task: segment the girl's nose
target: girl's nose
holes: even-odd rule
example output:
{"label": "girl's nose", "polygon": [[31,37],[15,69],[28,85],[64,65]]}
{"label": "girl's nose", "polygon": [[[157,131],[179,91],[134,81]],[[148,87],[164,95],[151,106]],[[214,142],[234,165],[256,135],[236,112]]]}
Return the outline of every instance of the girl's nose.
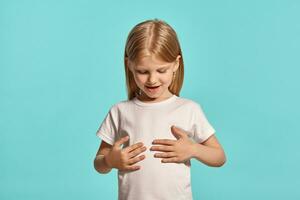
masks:
{"label": "girl's nose", "polygon": [[155,75],[151,75],[150,73],[148,80],[148,82],[152,85],[156,83],[157,81]]}

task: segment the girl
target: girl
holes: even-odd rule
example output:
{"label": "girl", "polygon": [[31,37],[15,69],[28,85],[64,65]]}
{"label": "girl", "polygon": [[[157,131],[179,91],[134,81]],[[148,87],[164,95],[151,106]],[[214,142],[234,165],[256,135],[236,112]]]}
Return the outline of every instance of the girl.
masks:
{"label": "girl", "polygon": [[129,34],[126,42],[124,59],[128,97],[128,101],[122,101],[112,106],[98,130],[96,134],[102,141],[94,161],[94,167],[100,173],[107,173],[113,168],[118,169],[119,200],[192,200],[190,173],[190,159],[194,158],[207,165],[218,167],[225,163],[225,154],[215,135],[215,131],[206,118],[199,104],[190,100],[178,96],[183,82],[184,68],[182,53],[177,36],[172,27],[162,20],[155,19],[142,22],[134,27]]}

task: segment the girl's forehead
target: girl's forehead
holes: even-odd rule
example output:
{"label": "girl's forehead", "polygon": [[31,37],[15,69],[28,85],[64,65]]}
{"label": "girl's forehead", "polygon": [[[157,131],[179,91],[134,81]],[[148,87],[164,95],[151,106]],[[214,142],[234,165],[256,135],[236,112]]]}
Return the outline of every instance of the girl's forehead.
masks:
{"label": "girl's forehead", "polygon": [[158,67],[169,66],[171,63],[163,61],[160,59],[154,56],[146,56],[144,57],[143,57],[136,62],[136,66],[145,67],[160,66]]}

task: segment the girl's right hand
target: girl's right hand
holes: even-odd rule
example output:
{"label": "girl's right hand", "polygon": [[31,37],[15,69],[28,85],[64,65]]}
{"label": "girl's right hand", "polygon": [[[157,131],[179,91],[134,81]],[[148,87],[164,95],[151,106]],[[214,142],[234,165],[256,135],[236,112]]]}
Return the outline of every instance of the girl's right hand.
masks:
{"label": "girl's right hand", "polygon": [[123,149],[120,146],[129,140],[129,136],[126,136],[115,142],[112,147],[110,151],[105,157],[106,164],[111,168],[115,168],[120,170],[123,171],[134,171],[140,169],[140,166],[133,165],[136,163],[144,159],[145,155],[138,156],[138,155],[146,150],[146,147],[142,145],[144,144],[141,142],[137,143],[127,147]]}

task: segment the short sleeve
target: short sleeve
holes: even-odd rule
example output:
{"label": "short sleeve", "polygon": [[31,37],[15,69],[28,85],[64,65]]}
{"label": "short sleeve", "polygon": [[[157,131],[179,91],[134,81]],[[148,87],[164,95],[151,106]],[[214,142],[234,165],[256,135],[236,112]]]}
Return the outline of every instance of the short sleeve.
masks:
{"label": "short sleeve", "polygon": [[118,113],[115,107],[113,105],[105,117],[99,128],[96,133],[96,135],[102,139],[102,140],[111,145],[113,145],[115,141],[116,135],[117,137],[118,127]]}
{"label": "short sleeve", "polygon": [[206,117],[200,105],[199,104],[195,104],[193,111],[192,127],[194,138],[193,138],[197,143],[201,143],[208,139],[209,137],[215,133],[215,130],[209,122]]}

